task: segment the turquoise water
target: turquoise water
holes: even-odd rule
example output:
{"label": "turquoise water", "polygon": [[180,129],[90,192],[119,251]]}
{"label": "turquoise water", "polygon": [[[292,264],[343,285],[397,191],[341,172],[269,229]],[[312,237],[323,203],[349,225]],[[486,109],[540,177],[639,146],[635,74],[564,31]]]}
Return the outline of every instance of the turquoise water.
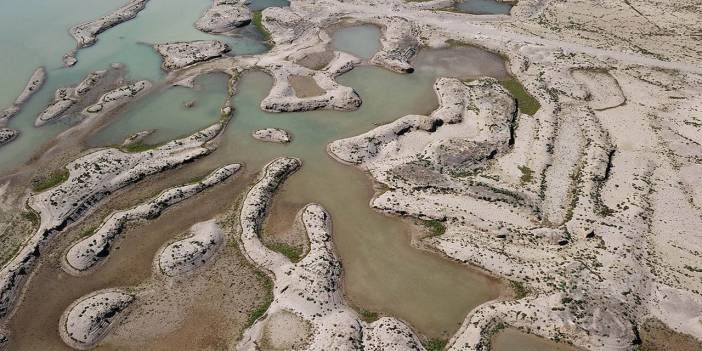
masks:
{"label": "turquoise water", "polygon": [[356,25],[342,28],[332,33],[332,46],[335,50],[344,51],[353,54],[358,57],[365,59],[371,58],[381,47],[379,40],[380,30],[376,25]]}
{"label": "turquoise water", "polygon": [[[222,74],[211,74],[199,77],[196,81],[196,88],[173,87],[159,93],[150,95],[130,106],[123,112],[121,117],[107,127],[90,140],[90,145],[97,146],[119,144],[128,136],[140,131],[154,129],[154,133],[143,141],[150,143],[158,143],[177,138],[212,124],[219,119],[219,109],[227,97],[227,83],[229,76]],[[185,108],[185,102],[195,101],[195,105],[190,108]]]}
{"label": "turquoise water", "polygon": [[463,0],[456,3],[455,8],[459,11],[472,14],[484,15],[491,14],[504,14],[509,15],[512,7],[512,5],[500,1],[494,0]]}
{"label": "turquoise water", "polygon": [[16,166],[28,161],[38,147],[68,127],[68,122],[61,122],[38,128],[33,127],[34,118],[53,100],[54,92],[57,88],[76,84],[90,72],[108,67],[111,62],[126,63],[129,79],[146,79],[158,82],[166,76],[160,68],[161,59],[149,45],[162,42],[213,39],[221,40],[229,44],[234,54],[248,54],[264,52],[267,48],[254,31],[249,28],[244,29],[241,36],[233,37],[208,35],[197,30],[192,25],[206,8],[211,5],[211,0],[151,0],[135,19],[125,22],[102,33],[95,45],[81,50],[77,54],[78,64],[71,68],[63,68],[62,55],[75,47],[75,42],[68,32],[69,28],[78,23],[96,18],[124,4],[124,0],[109,0],[91,3],[87,7],[85,1],[75,0],[47,1],[33,0],[8,0],[0,3],[0,41],[7,48],[0,57],[0,71],[4,84],[0,85],[0,108],[8,106],[21,91],[32,72],[39,66],[45,66],[48,72],[47,83],[25,106],[22,112],[12,119],[8,126],[21,130],[21,136],[13,142],[0,148],[0,174],[4,174]]}

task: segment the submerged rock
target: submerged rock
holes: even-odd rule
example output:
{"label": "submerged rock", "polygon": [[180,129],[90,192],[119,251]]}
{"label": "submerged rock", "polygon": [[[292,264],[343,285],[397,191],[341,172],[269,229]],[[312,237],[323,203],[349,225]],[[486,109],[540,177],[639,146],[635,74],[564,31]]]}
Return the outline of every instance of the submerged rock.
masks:
{"label": "submerged rock", "polygon": [[13,104],[0,112],[0,127],[5,126],[10,119],[18,113],[20,112],[24,104],[39,90],[46,80],[46,72],[44,67],[39,67],[33,72],[23,90],[15,100]]}
{"label": "submerged rock", "polygon": [[274,128],[268,128],[264,129],[259,129],[252,133],[252,136],[256,139],[263,141],[273,142],[280,143],[287,143],[291,141],[291,138],[288,132],[282,129]]}

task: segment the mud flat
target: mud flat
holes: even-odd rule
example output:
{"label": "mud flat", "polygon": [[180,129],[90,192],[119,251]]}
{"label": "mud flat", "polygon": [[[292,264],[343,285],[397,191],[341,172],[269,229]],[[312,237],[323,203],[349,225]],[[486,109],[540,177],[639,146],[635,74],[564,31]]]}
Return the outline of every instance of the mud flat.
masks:
{"label": "mud flat", "polygon": [[[240,165],[235,164],[226,166],[214,171],[204,179],[195,183],[181,186],[166,190],[151,200],[132,208],[115,212],[108,216],[95,232],[78,242],[69,249],[65,256],[64,267],[66,271],[72,274],[79,274],[88,270],[109,257],[110,250],[128,222],[153,218],[168,208],[177,204],[225,180],[239,170]],[[174,273],[175,268],[170,267],[165,274]],[[169,260],[168,265],[178,265]]]}
{"label": "mud flat", "polygon": [[71,28],[69,32],[73,36],[77,43],[77,48],[63,56],[65,66],[72,66],[76,64],[77,60],[75,56],[78,49],[88,47],[94,44],[97,40],[97,36],[106,30],[126,21],[130,20],[136,17],[139,12],[144,9],[148,0],[130,0],[128,3],[111,13],[105,16],[91,21],[79,24]]}
{"label": "mud flat", "polygon": [[251,22],[251,12],[245,4],[246,0],[213,0],[213,4],[202,16],[195,24],[196,28],[204,32],[210,33],[225,34],[230,33],[237,28],[247,25]]}
{"label": "mud flat", "polygon": [[61,337],[66,344],[75,349],[82,350],[91,349],[106,336],[112,326],[124,317],[125,310],[131,305],[134,300],[134,296],[128,293],[118,289],[108,289],[93,293],[80,299],[66,309],[59,323],[59,330]]}

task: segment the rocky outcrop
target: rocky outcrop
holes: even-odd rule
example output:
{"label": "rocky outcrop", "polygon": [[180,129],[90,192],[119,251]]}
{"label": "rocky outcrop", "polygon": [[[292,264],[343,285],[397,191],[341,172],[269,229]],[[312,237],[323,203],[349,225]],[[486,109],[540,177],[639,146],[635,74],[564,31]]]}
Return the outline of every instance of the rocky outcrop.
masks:
{"label": "rocky outcrop", "polygon": [[185,138],[172,141],[154,149],[136,153],[129,153],[111,148],[99,149],[67,164],[68,179],[55,187],[40,193],[33,193],[28,200],[28,206],[40,216],[41,221],[36,233],[29,238],[18,252],[0,271],[0,318],[7,316],[11,311],[28,277],[31,273],[44,249],[55,236],[71,223],[79,220],[111,194],[150,175],[179,166],[184,163],[209,154],[212,150],[208,142],[217,136],[224,127],[225,122],[221,122]]}
{"label": "rocky outcrop", "polygon": [[237,28],[247,25],[251,22],[251,12],[246,4],[244,0],[214,0],[211,8],[209,8],[195,24],[195,27],[203,32],[219,34],[223,34],[230,33]]}
{"label": "rocky outcrop", "polygon": [[[111,248],[118,239],[127,223],[134,221],[155,218],[168,208],[188,199],[205,190],[225,180],[238,171],[240,165],[232,164],[216,170],[204,179],[195,183],[172,188],[164,191],[160,194],[147,202],[128,209],[114,212],[105,219],[95,232],[73,245],[66,254],[63,268],[70,273],[77,274],[89,270],[109,256]],[[167,272],[174,272],[175,268],[171,267]],[[175,266],[179,262],[170,262]]]}
{"label": "rocky outcrop", "polygon": [[67,345],[77,350],[86,350],[95,347],[106,335],[112,326],[119,322],[129,307],[136,300],[134,296],[120,289],[106,289],[89,294],[79,299],[69,306],[61,317],[59,324],[60,336]]}
{"label": "rocky outcrop", "polygon": [[[320,109],[329,109],[345,111],[355,110],[363,103],[354,89],[339,84],[335,81],[336,77],[351,69],[361,61],[349,54],[341,52],[336,52],[333,60],[323,70],[315,71],[289,61],[277,62],[260,62],[258,66],[269,72],[276,79],[268,96],[261,101],[261,108],[266,111],[273,112],[285,112],[308,111]],[[289,81],[291,76],[304,76],[312,78],[315,82],[324,92],[320,95],[301,98],[297,96]]]}
{"label": "rocky outcrop", "polygon": [[281,158],[270,163],[266,166],[260,179],[248,193],[244,201],[240,218],[242,233],[243,252],[247,257],[264,270],[271,273],[274,280],[273,300],[266,313],[246,331],[237,346],[237,350],[257,350],[259,344],[265,340],[276,339],[276,333],[284,333],[273,327],[275,318],[283,314],[292,314],[311,326],[311,335],[301,335],[292,339],[303,339],[306,350],[354,349],[397,350],[423,350],[421,343],[408,326],[394,318],[384,317],[372,323],[366,323],[345,303],[340,281],[342,274],[341,264],[335,254],[331,234],[331,220],[329,215],[320,205],[312,204],[303,207],[298,216],[309,238],[310,251],[299,263],[293,263],[281,254],[269,249],[260,241],[258,233],[272,194],[284,179],[300,165],[295,159]]}
{"label": "rocky outcrop", "polygon": [[194,271],[211,260],[224,241],[224,233],[214,219],[206,222],[197,223],[190,228],[191,235],[183,239],[174,242],[166,246],[156,256],[156,265],[160,273],[170,277],[173,277],[186,274]]}
{"label": "rocky outcrop", "polygon": [[273,142],[280,143],[287,143],[291,141],[291,138],[288,132],[282,129],[274,128],[268,128],[264,129],[260,129],[253,132],[252,135],[255,139],[263,141]]}
{"label": "rocky outcrop", "polygon": [[12,105],[0,111],[0,127],[6,126],[8,121],[15,115],[20,112],[22,107],[41,87],[44,83],[46,78],[46,70],[42,67],[38,67],[32,74],[24,89],[16,99]]}
{"label": "rocky outcrop", "polygon": [[14,140],[20,133],[18,130],[9,128],[0,128],[0,146],[7,144]]}
{"label": "rocky outcrop", "polygon": [[214,40],[200,40],[202,41],[180,42],[153,45],[157,52],[163,57],[164,61],[162,67],[166,70],[173,70],[180,69],[187,66],[221,56],[230,50],[227,44]]}
{"label": "rocky outcrop", "polygon": [[382,35],[381,39],[382,49],[371,58],[371,62],[397,72],[404,73],[410,73],[415,71],[410,63],[410,59],[415,55],[419,48],[418,31],[413,23],[401,17],[391,17],[381,21],[382,29]]}
{"label": "rocky outcrop", "polygon": [[70,67],[78,63],[76,58],[77,50],[83,48],[91,46],[97,41],[97,36],[106,30],[136,17],[140,11],[144,9],[148,0],[129,0],[129,2],[111,13],[97,19],[79,24],[72,27],[69,32],[77,42],[77,47],[64,55],[63,60],[65,66]]}
{"label": "rocky outcrop", "polygon": [[125,105],[134,100],[137,96],[141,95],[153,85],[150,81],[143,80],[117,88],[102,95],[95,104],[88,106],[83,112],[84,115],[104,114]]}
{"label": "rocky outcrop", "polygon": [[364,168],[376,170],[378,174],[388,172],[396,175],[400,169],[394,168],[399,165],[424,160],[445,170],[458,173],[469,172],[481,167],[497,154],[507,150],[511,139],[511,130],[516,111],[516,104],[509,94],[495,79],[487,78],[467,83],[452,78],[439,78],[433,86],[441,106],[429,116],[407,116],[358,136],[336,141],[329,145],[330,152],[339,160],[354,164],[362,164]]}

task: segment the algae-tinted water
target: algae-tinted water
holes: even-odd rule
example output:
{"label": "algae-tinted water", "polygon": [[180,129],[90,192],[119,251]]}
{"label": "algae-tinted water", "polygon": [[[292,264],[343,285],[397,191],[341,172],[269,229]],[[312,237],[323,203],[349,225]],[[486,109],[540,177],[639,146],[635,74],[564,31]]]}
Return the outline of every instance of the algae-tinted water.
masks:
{"label": "algae-tinted water", "polygon": [[472,14],[484,15],[493,14],[509,14],[512,7],[512,5],[507,3],[496,0],[463,0],[456,3],[455,8],[459,11]]}
{"label": "algae-tinted water", "polygon": [[336,50],[345,51],[364,59],[370,59],[380,48],[379,36],[380,32],[378,27],[374,25],[357,25],[340,29],[332,33],[332,47]]}

